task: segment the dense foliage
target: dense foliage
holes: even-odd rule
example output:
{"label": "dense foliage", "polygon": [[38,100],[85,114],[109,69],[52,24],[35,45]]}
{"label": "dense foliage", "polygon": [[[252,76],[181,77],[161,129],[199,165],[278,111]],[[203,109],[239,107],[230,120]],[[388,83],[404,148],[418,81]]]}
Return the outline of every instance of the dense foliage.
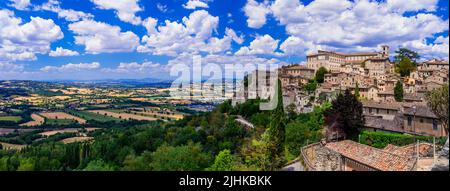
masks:
{"label": "dense foliage", "polygon": [[351,92],[347,89],[344,94],[339,94],[336,100],[332,101],[332,107],[326,114],[328,126],[340,129],[346,134],[348,138],[355,139],[358,134],[360,130],[364,125],[363,108],[362,104],[355,95],[351,94]]}
{"label": "dense foliage", "polygon": [[417,66],[412,62],[410,58],[406,57],[403,57],[396,66],[395,69],[395,71],[401,75],[402,77],[409,76],[411,72],[415,71]]}
{"label": "dense foliage", "polygon": [[320,67],[317,71],[315,75],[315,80],[319,83],[323,83],[324,81],[325,74],[329,73],[328,72],[326,68],[322,67]]}
{"label": "dense foliage", "polygon": [[[392,144],[398,146],[403,146],[414,143],[414,140],[425,141],[423,142],[433,143],[433,139],[432,137],[422,136],[415,136],[396,133],[379,132],[367,131],[362,131],[360,135],[360,143],[368,145],[373,147],[380,148],[385,148],[388,144]],[[437,144],[443,145],[446,141],[446,137],[442,138],[437,138],[436,140]]]}
{"label": "dense foliage", "polygon": [[449,122],[449,86],[450,85],[446,84],[441,87],[437,89],[433,90],[427,94],[426,98],[428,105],[436,116],[438,117],[447,134],[448,134]]}

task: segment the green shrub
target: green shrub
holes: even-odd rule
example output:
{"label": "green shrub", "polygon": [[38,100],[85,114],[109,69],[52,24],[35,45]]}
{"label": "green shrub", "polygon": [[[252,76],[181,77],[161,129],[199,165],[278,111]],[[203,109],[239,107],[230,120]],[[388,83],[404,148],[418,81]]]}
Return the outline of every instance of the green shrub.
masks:
{"label": "green shrub", "polygon": [[[379,132],[367,131],[363,131],[360,135],[360,143],[374,147],[379,148],[383,148],[387,146],[388,144],[392,144],[398,146],[403,146],[414,143],[414,136],[396,133]],[[431,143],[433,142],[433,137],[423,136],[416,136],[415,135],[416,140],[423,141]],[[437,138],[436,140],[436,144],[442,145],[445,143],[446,137],[442,137],[444,138]]]}

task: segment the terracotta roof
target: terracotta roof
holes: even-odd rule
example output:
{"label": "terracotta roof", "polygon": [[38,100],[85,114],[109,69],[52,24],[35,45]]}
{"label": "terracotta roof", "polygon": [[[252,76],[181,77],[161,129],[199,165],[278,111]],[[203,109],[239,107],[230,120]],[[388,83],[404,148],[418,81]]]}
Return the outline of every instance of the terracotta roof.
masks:
{"label": "terracotta roof", "polygon": [[[397,149],[393,149],[391,152],[391,153],[402,156],[409,157],[414,157],[417,151],[417,144],[411,144],[409,145],[404,146],[400,147],[397,147]],[[427,156],[428,153],[433,149],[433,145],[429,143],[425,143],[421,142],[419,144],[419,155],[422,156]]]}
{"label": "terracotta roof", "polygon": [[432,59],[433,60],[429,60],[422,63],[424,63],[430,65],[449,65],[449,62],[444,60]]}
{"label": "terracotta roof", "polygon": [[344,141],[328,143],[325,147],[338,153],[345,157],[363,164],[378,170],[387,171],[410,171],[414,167],[415,161],[411,158],[395,154],[379,149],[348,140],[344,140]]}

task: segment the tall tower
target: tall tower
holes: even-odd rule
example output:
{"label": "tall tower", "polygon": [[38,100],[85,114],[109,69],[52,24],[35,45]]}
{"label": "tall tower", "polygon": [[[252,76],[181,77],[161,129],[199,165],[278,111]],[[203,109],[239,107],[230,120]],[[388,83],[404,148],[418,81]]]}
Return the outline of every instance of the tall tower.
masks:
{"label": "tall tower", "polygon": [[382,51],[381,52],[383,57],[389,57],[389,51],[390,47],[387,45],[382,45],[381,48]]}

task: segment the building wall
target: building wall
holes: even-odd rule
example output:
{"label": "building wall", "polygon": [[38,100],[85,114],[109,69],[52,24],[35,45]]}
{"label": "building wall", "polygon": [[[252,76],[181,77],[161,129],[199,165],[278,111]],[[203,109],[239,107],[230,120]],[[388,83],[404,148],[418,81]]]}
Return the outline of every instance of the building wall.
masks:
{"label": "building wall", "polygon": [[[411,133],[415,133],[422,134],[430,136],[434,136],[439,137],[446,136],[441,124],[440,123],[437,119],[428,118],[417,116],[414,119],[414,116],[409,115],[405,115],[403,125],[405,130]],[[437,124],[437,128],[433,129],[433,120]]]}

